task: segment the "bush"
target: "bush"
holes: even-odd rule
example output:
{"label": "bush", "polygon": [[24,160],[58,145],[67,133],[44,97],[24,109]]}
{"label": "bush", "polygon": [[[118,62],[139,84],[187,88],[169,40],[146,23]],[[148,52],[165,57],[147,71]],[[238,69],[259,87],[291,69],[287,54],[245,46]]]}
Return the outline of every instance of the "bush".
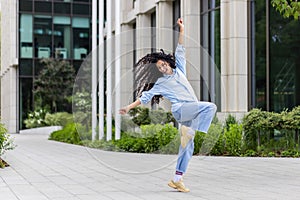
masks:
{"label": "bush", "polygon": [[[217,124],[212,123],[209,129],[207,134],[203,133],[198,133],[199,135],[197,139],[197,135],[196,133],[195,140],[195,145],[194,154],[200,153],[202,155],[222,155],[224,151],[223,133],[223,129],[221,125],[222,124],[217,123]],[[203,136],[203,140],[202,138]]]}
{"label": "bush", "polygon": [[1,122],[0,125],[0,168],[1,168],[5,167],[6,163],[1,159],[1,157],[7,150],[11,150],[15,148],[15,146],[12,139],[11,139],[9,134],[7,134],[7,130]]}
{"label": "bush", "polygon": [[149,110],[149,108],[141,107],[137,107],[129,111],[129,115],[132,117],[132,121],[138,126],[152,124],[164,124],[171,123],[169,122],[175,123],[175,120],[171,112],[167,112],[160,108],[157,110]]}
{"label": "bush", "polygon": [[243,130],[242,125],[236,124],[230,124],[229,127],[229,129],[225,129],[224,135],[225,147],[225,152],[230,155],[234,156],[238,156],[241,155],[242,147],[242,134]]}
{"label": "bush", "polygon": [[53,126],[63,126],[63,127],[67,125],[68,124],[73,122],[73,115],[66,112],[58,112],[53,114],[47,113],[45,116],[45,120],[44,120],[46,125]]}
{"label": "bush", "polygon": [[[152,124],[150,125],[145,125],[141,126],[141,133],[122,133],[121,139],[113,142],[118,148],[128,152],[147,153],[161,152],[162,151],[166,153],[173,152],[170,148],[171,145],[173,147],[177,144],[175,143],[170,144],[176,137],[178,134],[178,130],[170,124],[162,125],[157,124],[157,125]],[[178,147],[176,150],[178,151]],[[168,146],[168,148],[165,147]]]}
{"label": "bush", "polygon": [[47,113],[49,113],[50,112],[46,109],[39,108],[41,109],[37,109],[32,112],[29,112],[27,119],[24,121],[26,128],[34,128],[46,126],[45,117]]}
{"label": "bush", "polygon": [[[88,133],[84,134],[85,132],[85,127],[81,126],[83,125],[73,123],[69,123],[71,124],[67,124],[62,130],[55,131],[50,134],[49,139],[72,144],[77,144],[81,145],[82,144],[82,140],[89,139],[91,139],[91,135]],[[80,133],[82,134],[79,134]]]}

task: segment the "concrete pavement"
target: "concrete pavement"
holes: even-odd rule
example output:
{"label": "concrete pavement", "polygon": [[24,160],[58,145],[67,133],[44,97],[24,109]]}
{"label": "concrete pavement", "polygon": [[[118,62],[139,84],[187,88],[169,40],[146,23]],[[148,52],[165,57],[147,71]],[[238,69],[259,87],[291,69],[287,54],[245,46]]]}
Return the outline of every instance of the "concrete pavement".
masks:
{"label": "concrete pavement", "polygon": [[202,200],[224,200],[239,199],[243,200],[258,199],[264,200],[269,199],[291,200],[300,198],[300,159],[286,158],[247,158],[225,157],[193,157],[184,180],[186,185],[191,189],[191,193],[180,193],[168,187],[167,184],[174,172],[176,156],[165,155],[129,154],[125,153],[105,152],[80,146],[72,145],[48,140],[46,135],[17,134],[13,136],[17,145],[15,150],[7,152],[3,157],[11,166],[0,170],[0,200],[7,200],[75,200],[79,199],[86,200],[173,200],[193,199]]}

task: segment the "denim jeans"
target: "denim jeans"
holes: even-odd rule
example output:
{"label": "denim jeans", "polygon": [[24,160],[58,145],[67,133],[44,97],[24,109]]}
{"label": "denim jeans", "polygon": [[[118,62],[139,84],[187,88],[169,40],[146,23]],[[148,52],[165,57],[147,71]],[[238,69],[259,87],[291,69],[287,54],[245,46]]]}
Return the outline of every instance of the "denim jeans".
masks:
{"label": "denim jeans", "polygon": [[[197,130],[202,132],[207,133],[214,116],[217,108],[216,105],[210,102],[204,102],[200,101],[198,102],[189,102],[185,103],[177,110],[173,114],[174,118],[182,125],[184,125],[196,131]],[[189,161],[193,155],[194,147],[194,142],[192,138],[188,143],[184,149],[180,144],[179,150],[176,169],[178,171],[185,173],[187,169]]]}

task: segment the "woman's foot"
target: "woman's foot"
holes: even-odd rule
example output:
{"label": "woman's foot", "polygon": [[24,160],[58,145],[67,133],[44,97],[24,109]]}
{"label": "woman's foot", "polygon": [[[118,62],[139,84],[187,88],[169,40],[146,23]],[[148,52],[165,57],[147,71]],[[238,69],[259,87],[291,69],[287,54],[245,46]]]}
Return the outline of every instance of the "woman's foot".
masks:
{"label": "woman's foot", "polygon": [[174,189],[176,189],[181,192],[188,193],[186,192],[190,192],[190,189],[186,188],[182,180],[178,181],[179,182],[174,182],[172,179],[168,184],[168,186]]}

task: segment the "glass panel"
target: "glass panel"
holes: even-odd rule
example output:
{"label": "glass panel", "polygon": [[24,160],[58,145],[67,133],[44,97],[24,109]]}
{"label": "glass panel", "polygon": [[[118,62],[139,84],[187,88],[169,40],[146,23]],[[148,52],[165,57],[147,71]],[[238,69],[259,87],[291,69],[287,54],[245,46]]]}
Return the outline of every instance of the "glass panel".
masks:
{"label": "glass panel", "polygon": [[54,33],[53,31],[54,39],[55,57],[58,58],[62,58],[64,59],[69,58],[70,54],[70,46],[71,42],[70,37],[71,37],[70,30],[70,26],[71,22],[70,17],[65,17],[62,16],[58,17],[54,17]]}
{"label": "glass panel", "polygon": [[71,10],[71,4],[69,3],[54,3],[54,13],[66,14],[70,14]]}
{"label": "glass panel", "polygon": [[300,58],[299,54],[300,50],[300,24],[299,20],[285,19],[270,5],[270,34],[269,36],[270,48],[270,109],[273,111],[279,112],[287,108],[291,109],[295,106],[300,104],[300,78],[299,80],[300,72]]}
{"label": "glass panel", "polygon": [[84,15],[89,15],[90,13],[89,9],[90,5],[88,4],[75,4],[74,2],[73,7],[73,14]]}
{"label": "glass panel", "polygon": [[24,121],[27,117],[28,113],[33,110],[33,96],[32,91],[33,87],[32,78],[20,78],[20,100],[19,99],[20,105],[19,104],[20,113],[20,130],[25,129],[25,126]]}
{"label": "glass panel", "polygon": [[31,12],[32,10],[32,4],[33,6],[32,0],[20,0],[19,3],[19,8],[20,12],[24,11]]}
{"label": "glass panel", "polygon": [[36,15],[34,18],[34,41],[35,53],[35,57],[40,58],[49,58],[52,54],[52,18],[49,16]]}
{"label": "glass panel", "polygon": [[25,14],[21,14],[20,19],[20,57],[23,58],[32,58],[33,56],[33,40],[32,35],[33,23],[33,19],[32,15]]}
{"label": "glass panel", "polygon": [[20,76],[32,76],[33,74],[33,64],[32,59],[21,59],[19,65],[19,72]]}
{"label": "glass panel", "polygon": [[90,0],[73,0],[73,2],[87,2],[87,3],[92,1]]}
{"label": "glass panel", "polygon": [[89,19],[87,18],[79,18],[77,17],[72,19],[73,35],[73,48],[74,46],[73,53],[73,58],[77,60],[84,59],[87,55],[90,48],[89,47]]}
{"label": "glass panel", "polygon": [[151,31],[151,52],[155,52],[156,50],[156,12],[153,12],[151,15],[151,28],[152,26]]}
{"label": "glass panel", "polygon": [[215,1],[201,1],[201,8],[202,12],[201,17],[201,46],[209,53],[210,57],[209,59],[204,51],[201,57],[202,66],[208,66],[206,67],[202,67],[201,72],[201,100],[210,101],[214,102],[217,106],[219,111],[221,107],[221,81],[220,72],[221,74],[220,56],[220,9],[212,10],[208,10],[208,2],[215,7]]}
{"label": "glass panel", "polygon": [[35,10],[34,8],[35,12],[40,13],[51,13],[52,11],[52,2],[40,1],[35,1],[34,6]]}
{"label": "glass panel", "polygon": [[255,71],[256,77],[255,75],[256,82],[255,80],[256,90],[256,100],[255,104],[257,108],[261,108],[266,111],[266,1],[255,1]]}
{"label": "glass panel", "polygon": [[89,18],[83,18],[77,17],[73,17],[72,20],[72,27],[75,28],[89,28],[90,24],[89,22]]}

